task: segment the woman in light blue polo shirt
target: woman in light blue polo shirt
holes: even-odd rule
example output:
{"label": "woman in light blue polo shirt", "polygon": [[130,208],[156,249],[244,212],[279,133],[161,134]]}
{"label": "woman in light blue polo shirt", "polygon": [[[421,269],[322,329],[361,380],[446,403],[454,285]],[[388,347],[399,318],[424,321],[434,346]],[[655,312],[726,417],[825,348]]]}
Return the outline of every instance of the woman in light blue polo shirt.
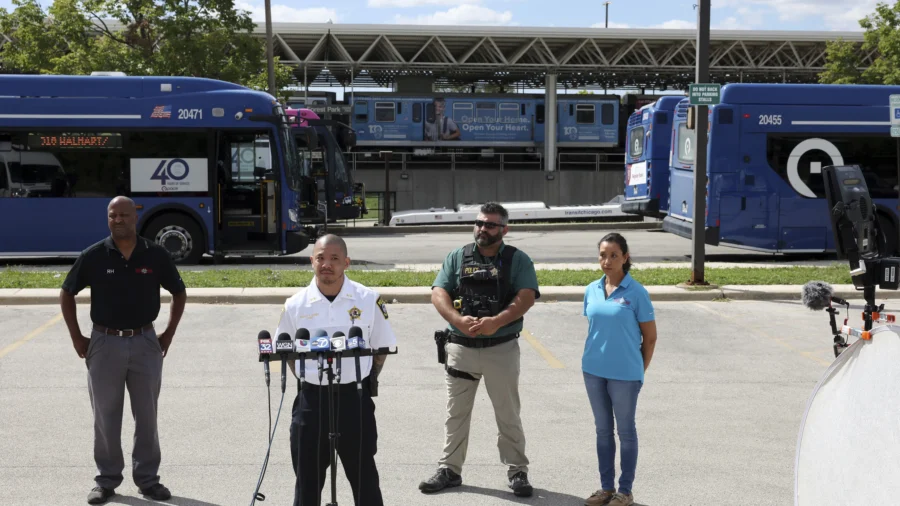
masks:
{"label": "woman in light blue polo shirt", "polygon": [[[589,324],[582,362],[582,369],[588,396],[595,420],[601,489],[592,494],[585,502],[586,506],[628,506],[634,503],[632,489],[638,454],[638,441],[635,422],[637,398],[643,384],[644,374],[652,357],[657,337],[653,307],[647,290],[627,273],[631,266],[627,243],[620,234],[610,233],[599,242],[599,263],[605,275],[587,286],[584,299],[584,314],[588,319]],[[621,448],[621,469],[618,490],[615,486],[615,465],[616,443],[614,437],[614,418]]]}

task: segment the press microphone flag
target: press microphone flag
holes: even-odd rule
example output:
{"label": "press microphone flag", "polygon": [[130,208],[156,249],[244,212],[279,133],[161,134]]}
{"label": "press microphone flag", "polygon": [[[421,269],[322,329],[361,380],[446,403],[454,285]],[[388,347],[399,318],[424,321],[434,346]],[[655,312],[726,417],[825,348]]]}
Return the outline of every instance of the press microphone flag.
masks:
{"label": "press microphone flag", "polygon": [[835,297],[833,288],[827,283],[820,281],[811,281],[802,286],[802,304],[812,310],[818,311],[830,307],[832,302],[835,302],[842,305],[849,305],[845,300],[839,297]]}
{"label": "press microphone flag", "polygon": [[273,353],[273,349],[270,332],[263,330],[258,333],[258,347],[259,361],[264,362],[265,377],[266,385],[270,385],[270,372],[269,361]]}
{"label": "press microphone flag", "polygon": [[317,354],[319,379],[321,380],[324,368],[324,353],[329,351],[331,346],[331,342],[326,331],[318,329],[310,342],[310,351]]}
{"label": "press microphone flag", "polygon": [[294,351],[294,343],[288,333],[281,333],[277,338],[275,351],[281,358],[281,373],[282,391],[284,392],[286,385],[286,360],[288,355]]}
{"label": "press microphone flag", "polygon": [[338,331],[338,332],[333,333],[331,340],[332,351],[335,353],[336,363],[335,369],[336,379],[338,383],[340,382],[342,359],[342,354],[347,348],[346,338],[343,332]]}

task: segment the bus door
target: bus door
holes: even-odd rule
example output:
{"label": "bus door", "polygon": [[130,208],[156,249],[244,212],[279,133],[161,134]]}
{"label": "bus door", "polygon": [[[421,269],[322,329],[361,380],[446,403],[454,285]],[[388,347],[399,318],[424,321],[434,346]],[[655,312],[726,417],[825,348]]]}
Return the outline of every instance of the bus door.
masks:
{"label": "bus door", "polygon": [[278,184],[268,134],[262,131],[255,133],[220,132],[217,141],[218,150],[217,203],[217,243],[224,251],[267,252],[277,252],[281,250],[277,225],[277,198]]}

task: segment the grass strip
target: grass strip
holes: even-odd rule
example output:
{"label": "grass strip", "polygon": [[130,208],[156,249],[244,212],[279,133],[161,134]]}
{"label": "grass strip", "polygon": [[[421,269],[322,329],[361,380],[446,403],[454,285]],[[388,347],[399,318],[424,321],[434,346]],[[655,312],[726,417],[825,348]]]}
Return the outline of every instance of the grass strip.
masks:
{"label": "grass strip", "polygon": [[[770,268],[710,268],[705,270],[706,282],[718,285],[801,285],[811,280],[819,280],[834,284],[851,284],[848,266],[835,265],[826,267],[805,266]],[[195,271],[184,269],[180,272],[187,287],[201,288],[232,287],[305,287],[312,279],[312,272],[307,270],[237,269]],[[369,287],[429,287],[435,278],[436,272],[348,270],[348,277]],[[0,288],[14,289],[31,288],[59,288],[65,278],[66,271],[24,271],[8,268],[0,271]],[[602,271],[598,270],[537,270],[539,286],[584,286],[602,276]],[[652,268],[632,271],[632,276],[646,286],[670,286],[690,280],[690,268]]]}

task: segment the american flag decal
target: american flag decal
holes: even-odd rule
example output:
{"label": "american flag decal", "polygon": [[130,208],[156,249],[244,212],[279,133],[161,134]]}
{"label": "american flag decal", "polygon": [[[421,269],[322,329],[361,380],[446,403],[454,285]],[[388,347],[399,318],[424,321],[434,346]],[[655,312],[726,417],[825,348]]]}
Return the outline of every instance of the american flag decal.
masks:
{"label": "american flag decal", "polygon": [[164,106],[155,106],[155,107],[150,117],[153,118],[158,118],[167,119],[171,118],[171,105],[166,105]]}

